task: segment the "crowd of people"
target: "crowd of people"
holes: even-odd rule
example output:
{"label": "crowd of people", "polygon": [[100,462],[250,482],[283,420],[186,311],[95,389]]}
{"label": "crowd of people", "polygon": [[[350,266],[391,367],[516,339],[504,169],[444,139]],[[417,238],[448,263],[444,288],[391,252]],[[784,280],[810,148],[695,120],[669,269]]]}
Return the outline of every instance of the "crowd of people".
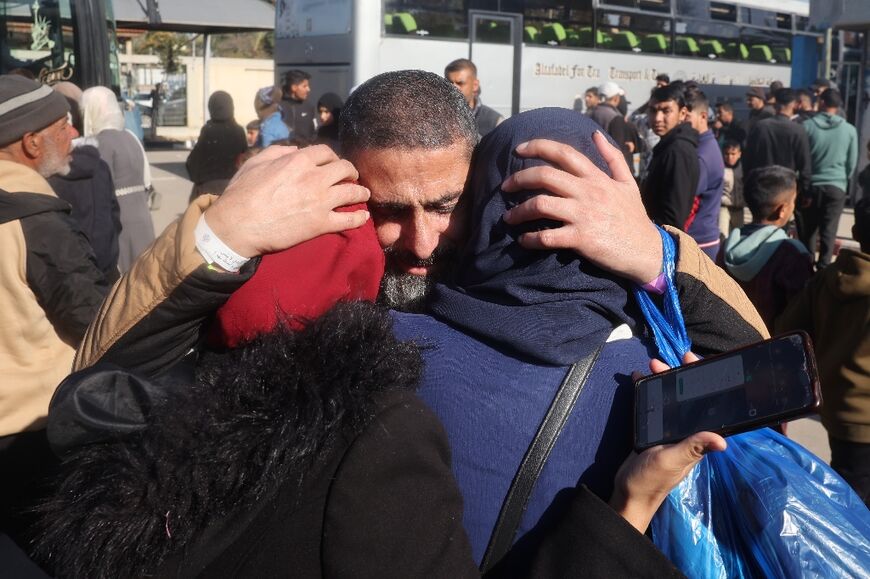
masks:
{"label": "crowd of people", "polygon": [[[848,320],[828,310],[844,302],[866,308],[870,275],[867,259],[867,239],[870,169],[856,175],[859,151],[857,130],[842,117],[842,96],[826,79],[818,79],[809,90],[792,90],[775,81],[767,92],[761,87],[751,87],[746,94],[748,117],[739,123],[730,102],[711,103],[696,83],[673,81],[661,74],[648,102],[631,116],[617,108],[625,93],[613,82],[586,91],[587,115],[603,126],[627,156],[639,149],[650,156],[640,162],[637,177],[649,215],[656,223],[671,225],[688,233],[703,251],[741,285],[771,332],[803,329],[815,338],[816,351],[822,363],[822,384],[827,386],[822,414],[832,451],[832,464],[867,500],[870,489],[870,397],[868,371],[870,339],[866,310],[846,309],[856,316]],[[859,248],[840,250],[837,233],[851,183],[857,179],[862,199],[855,206],[852,236]],[[826,280],[827,292],[811,289]],[[648,126],[655,140],[642,138]],[[744,225],[746,208],[752,218]]]}
{"label": "crowd of people", "polygon": [[[774,330],[804,329],[814,337],[825,397],[822,417],[831,438],[832,464],[870,505],[870,195],[856,204],[853,236],[861,250],[834,250],[837,223],[857,161],[856,131],[838,115],[839,94],[828,87],[806,111],[802,95],[778,86],[771,97],[754,87],[747,96],[751,118],[739,124],[729,103],[711,103],[699,86],[659,77],[647,103],[630,115],[620,86],[610,81],[585,93],[586,113],[550,107],[505,118],[483,104],[475,64],[463,58],[447,64],[443,75],[420,71],[385,72],[355,87],[346,99],[329,91],[313,100],[311,76],[297,69],[285,73],[282,84],[253,91],[256,120],[242,127],[230,95],[220,90],[209,97],[209,119],[186,162],[193,186],[187,211],[155,239],[148,208],[150,174],[140,142],[126,130],[112,90],[61,84],[51,88],[18,76],[0,76],[0,289],[14,306],[0,311],[0,465],[0,559],[20,577],[257,576],[682,576],[644,535],[660,503],[706,453],[724,450],[726,439],[709,432],[633,454],[633,379],[667,368],[655,358],[651,331],[632,298],[634,285],[658,299],[667,287],[660,225],[678,246],[674,282],[692,345],[687,362],[764,339]],[[526,468],[571,380],[581,380],[578,393],[534,475]],[[797,235],[787,228],[797,212]]]}

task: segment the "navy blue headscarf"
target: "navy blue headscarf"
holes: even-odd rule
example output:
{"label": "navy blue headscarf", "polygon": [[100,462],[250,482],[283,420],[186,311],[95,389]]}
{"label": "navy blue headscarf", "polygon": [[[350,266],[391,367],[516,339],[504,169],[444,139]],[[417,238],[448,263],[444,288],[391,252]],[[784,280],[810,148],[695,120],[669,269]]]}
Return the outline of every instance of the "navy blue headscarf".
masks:
{"label": "navy blue headscarf", "polygon": [[634,325],[633,311],[625,284],[568,250],[546,251],[525,249],[516,241],[521,233],[560,225],[552,222],[539,221],[516,226],[507,225],[503,219],[504,212],[541,192],[505,193],[500,185],[510,175],[522,169],[547,164],[539,159],[522,158],[515,154],[516,146],[534,138],[544,138],[568,144],[581,152],[609,175],[609,169],[592,141],[592,136],[599,126],[582,114],[565,109],[547,108],[527,112],[511,117],[484,138],[476,150],[464,203],[470,203],[469,238],[461,253],[453,282],[434,289],[430,310],[433,315],[499,349],[546,364],[564,365],[572,364],[604,342],[614,327],[625,322]]}

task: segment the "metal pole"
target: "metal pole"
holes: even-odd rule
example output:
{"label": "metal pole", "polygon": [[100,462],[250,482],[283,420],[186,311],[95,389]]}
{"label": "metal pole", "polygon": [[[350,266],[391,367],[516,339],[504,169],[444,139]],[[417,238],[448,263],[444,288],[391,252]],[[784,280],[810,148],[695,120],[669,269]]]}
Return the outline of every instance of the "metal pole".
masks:
{"label": "metal pole", "polygon": [[824,42],[823,78],[830,79],[831,73],[832,45],[832,32],[831,28],[828,28],[825,33]]}
{"label": "metal pole", "polygon": [[513,79],[511,115],[518,115],[520,108],[520,90],[522,67],[523,15],[515,17],[513,29],[513,49],[514,53],[513,64]]}
{"label": "metal pole", "polygon": [[209,79],[211,52],[210,43],[210,33],[204,33],[204,50],[203,59],[204,63],[203,70],[203,125],[209,120],[208,103],[210,92],[210,86]]}

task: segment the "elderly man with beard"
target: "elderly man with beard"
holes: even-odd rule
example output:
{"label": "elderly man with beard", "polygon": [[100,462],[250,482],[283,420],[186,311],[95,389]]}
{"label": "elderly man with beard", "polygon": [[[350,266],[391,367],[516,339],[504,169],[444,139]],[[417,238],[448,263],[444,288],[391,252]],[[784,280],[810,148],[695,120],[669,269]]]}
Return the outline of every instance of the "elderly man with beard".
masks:
{"label": "elderly man with beard", "polygon": [[20,76],[0,76],[0,247],[4,253],[0,263],[0,374],[4,385],[0,389],[0,470],[6,474],[0,483],[0,530],[14,533],[23,522],[12,510],[33,491],[33,485],[49,462],[44,426],[50,399],[58,383],[69,373],[76,349],[108,290],[91,248],[70,215],[71,207],[55,195],[46,178],[69,173],[71,140],[78,135],[69,121],[67,100],[46,86]]}

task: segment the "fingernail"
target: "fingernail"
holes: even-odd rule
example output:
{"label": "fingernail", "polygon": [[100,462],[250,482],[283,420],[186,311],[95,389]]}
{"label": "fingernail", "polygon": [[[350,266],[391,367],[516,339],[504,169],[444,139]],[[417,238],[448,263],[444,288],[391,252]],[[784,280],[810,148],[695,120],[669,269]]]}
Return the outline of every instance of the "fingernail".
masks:
{"label": "fingernail", "polygon": [[515,150],[518,152],[522,152],[526,149],[528,148],[528,142],[525,142],[518,145]]}

